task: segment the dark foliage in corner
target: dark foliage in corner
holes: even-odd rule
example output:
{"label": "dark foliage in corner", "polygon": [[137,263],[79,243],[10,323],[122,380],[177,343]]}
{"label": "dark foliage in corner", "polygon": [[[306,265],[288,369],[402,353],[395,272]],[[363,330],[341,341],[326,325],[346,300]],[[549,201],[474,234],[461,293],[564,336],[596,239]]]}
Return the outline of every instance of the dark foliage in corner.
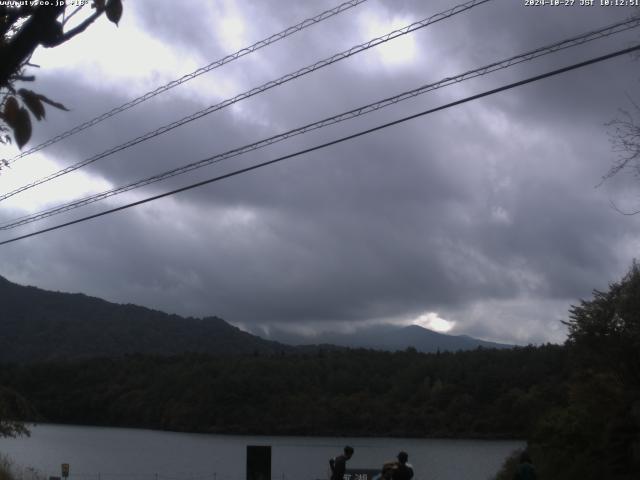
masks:
{"label": "dark foliage in corner", "polygon": [[568,346],[570,375],[567,405],[553,408],[539,420],[530,439],[530,445],[542,478],[577,480],[630,480],[640,478],[640,268],[635,262],[625,277],[619,282],[611,284],[608,292],[594,291],[592,299],[582,301],[570,310]]}
{"label": "dark foliage in corner", "polygon": [[[91,9],[78,21],[83,12],[89,9],[89,2],[78,2],[78,6],[67,5],[63,2],[4,2],[0,6],[0,143],[9,143],[12,138],[21,149],[29,140],[32,133],[32,117],[38,121],[45,118],[45,104],[59,109],[68,110],[63,105],[29,89],[17,88],[17,83],[34,82],[35,76],[24,73],[27,69],[37,67],[28,62],[37,47],[51,48],[61,45],[83,32],[98,18],[104,13],[108,20],[117,25],[123,13],[122,0],[94,0],[91,4]],[[8,165],[4,159],[0,164],[0,168]]]}

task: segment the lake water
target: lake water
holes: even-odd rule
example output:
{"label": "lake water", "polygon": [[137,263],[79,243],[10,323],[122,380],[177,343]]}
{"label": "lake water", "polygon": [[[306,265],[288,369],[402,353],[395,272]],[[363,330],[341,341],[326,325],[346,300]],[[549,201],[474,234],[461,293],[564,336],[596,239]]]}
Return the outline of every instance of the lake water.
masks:
{"label": "lake water", "polygon": [[511,441],[448,440],[430,439],[298,437],[263,437],[177,433],[135,429],[48,425],[33,426],[31,438],[0,439],[0,451],[20,466],[31,467],[45,474],[59,476],[61,463],[70,463],[70,480],[244,480],[246,476],[246,445],[272,445],[272,480],[311,480],[327,478],[329,458],[338,455],[346,443],[355,447],[355,453],[348,465],[349,468],[380,468],[385,461],[393,459],[399,450],[409,452],[409,461],[414,467],[416,480],[487,480],[494,475],[510,452],[523,446],[523,442]]}

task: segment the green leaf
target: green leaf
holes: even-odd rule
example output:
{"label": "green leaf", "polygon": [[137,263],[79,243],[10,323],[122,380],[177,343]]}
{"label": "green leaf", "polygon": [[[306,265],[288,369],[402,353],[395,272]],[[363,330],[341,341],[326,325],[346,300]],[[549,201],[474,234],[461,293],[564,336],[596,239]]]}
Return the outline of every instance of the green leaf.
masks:
{"label": "green leaf", "polygon": [[4,108],[3,117],[7,124],[13,129],[12,123],[13,125],[17,120],[18,112],[20,108],[18,103],[15,97],[11,96],[6,100]]}
{"label": "green leaf", "polygon": [[4,105],[3,118],[7,125],[12,129],[14,138],[20,149],[27,143],[31,136],[32,130],[30,117],[28,111],[24,108],[19,106],[18,102],[14,96],[8,98]]}
{"label": "green leaf", "polygon": [[117,26],[121,18],[123,11],[122,0],[108,0],[105,9],[107,18]]}
{"label": "green leaf", "polygon": [[2,118],[12,130],[14,138],[20,149],[27,143],[31,136],[32,130],[30,117],[28,111],[24,108],[19,106],[18,102],[15,97],[11,96],[6,100],[2,114]]}
{"label": "green leaf", "polygon": [[37,94],[39,99],[43,102],[61,110],[68,111],[70,110],[67,108],[62,104],[51,100],[45,96],[41,94]]}
{"label": "green leaf", "polygon": [[30,138],[32,133],[32,129],[30,117],[28,111],[24,108],[20,108],[18,112],[17,121],[13,127],[14,133],[14,137],[19,148],[21,148],[28,142]]}
{"label": "green leaf", "polygon": [[24,103],[36,118],[38,121],[45,118],[45,109],[40,97],[40,95],[30,90],[24,89],[20,89],[18,92],[22,98]]}

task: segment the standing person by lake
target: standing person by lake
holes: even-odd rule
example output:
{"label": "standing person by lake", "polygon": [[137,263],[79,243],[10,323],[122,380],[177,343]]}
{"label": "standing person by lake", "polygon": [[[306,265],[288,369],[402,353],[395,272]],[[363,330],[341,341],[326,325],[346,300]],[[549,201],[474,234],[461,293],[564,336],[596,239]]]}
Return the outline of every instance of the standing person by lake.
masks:
{"label": "standing person by lake", "polygon": [[514,480],[537,480],[537,475],[531,459],[527,451],[523,451],[520,457],[520,461],[518,465],[514,476]]}
{"label": "standing person by lake", "polygon": [[352,456],[354,452],[353,447],[347,445],[344,448],[343,454],[335,458],[330,460],[331,476],[331,480],[343,480],[343,477],[346,470],[346,463]]}

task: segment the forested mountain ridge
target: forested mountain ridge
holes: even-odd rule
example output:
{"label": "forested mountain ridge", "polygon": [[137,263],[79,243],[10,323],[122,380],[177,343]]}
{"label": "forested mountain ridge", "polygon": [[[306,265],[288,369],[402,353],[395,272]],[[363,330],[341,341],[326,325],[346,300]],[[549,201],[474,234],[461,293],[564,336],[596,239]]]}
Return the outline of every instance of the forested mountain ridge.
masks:
{"label": "forested mountain ridge", "polygon": [[[297,336],[284,341],[267,340],[239,329],[217,317],[196,318],[184,317],[130,304],[123,305],[84,295],[48,291],[34,287],[15,284],[0,276],[0,362],[37,362],[102,357],[117,357],[130,354],[175,355],[186,353],[199,353],[216,355],[315,351],[319,346],[307,345],[294,347]],[[479,346],[494,348],[507,346],[477,340],[470,337],[444,335],[416,326],[402,328],[390,326],[369,329],[359,335],[318,337],[316,342],[326,349],[335,348],[327,344],[334,338],[341,347],[360,347],[384,350],[403,350],[409,347],[425,352],[469,350]]]}
{"label": "forested mountain ridge", "polygon": [[243,331],[216,317],[196,318],[186,318],[130,304],[123,305],[84,295],[48,291],[33,287],[20,286],[0,277],[0,362],[28,362],[97,357],[116,357],[134,353],[164,355],[173,355],[183,353],[238,354],[265,353],[292,350],[289,346],[262,339]]}

